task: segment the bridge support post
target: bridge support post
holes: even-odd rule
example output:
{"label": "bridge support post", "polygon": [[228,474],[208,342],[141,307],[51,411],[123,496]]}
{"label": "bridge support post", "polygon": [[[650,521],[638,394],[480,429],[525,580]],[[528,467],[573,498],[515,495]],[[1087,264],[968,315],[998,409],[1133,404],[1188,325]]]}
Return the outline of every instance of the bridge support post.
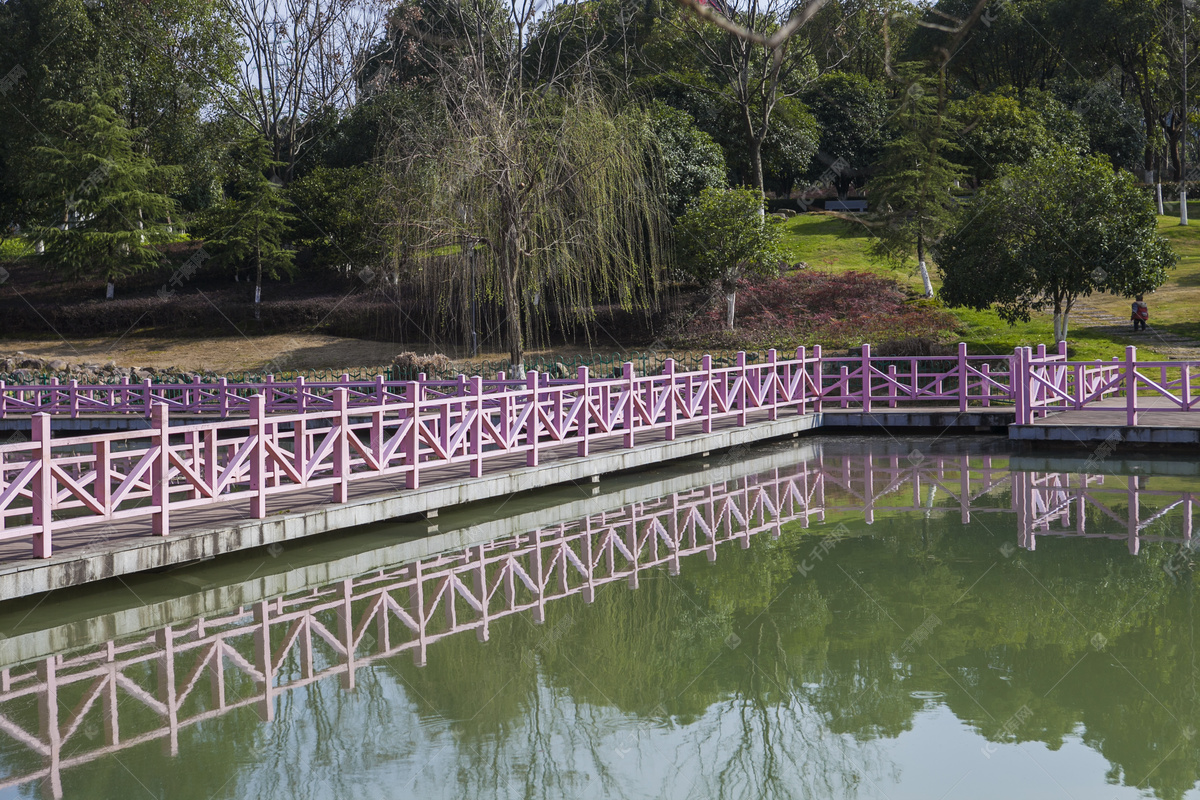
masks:
{"label": "bridge support post", "polygon": [[472,376],[472,400],[474,407],[474,415],[470,431],[470,443],[472,459],[470,463],[470,477],[481,477],[483,470],[483,454],[484,450],[482,439],[484,408],[483,380],[481,376]]}
{"label": "bridge support post", "polygon": [[251,449],[249,457],[250,464],[251,516],[260,519],[266,517],[266,453],[265,440],[269,434],[265,406],[265,397],[257,393],[250,398],[250,409],[253,426],[251,435],[255,438],[254,445]]}
{"label": "bridge support post", "polygon": [[1136,346],[1127,346],[1125,363],[1124,367],[1125,373],[1126,413],[1127,417],[1126,424],[1130,426],[1136,426],[1138,422],[1137,391]]}
{"label": "bridge support post", "polygon": [[348,392],[347,387],[338,387],[334,393],[334,405],[338,415],[336,422],[338,429],[333,451],[334,459],[334,475],[340,480],[334,487],[333,503],[348,503],[349,495],[350,463],[350,438],[353,434],[350,428],[348,416],[349,407]]}
{"label": "bridge support post", "polygon": [[958,388],[959,402],[959,409],[960,413],[966,412],[968,407],[969,391],[970,385],[968,369],[967,352],[967,346],[965,342],[960,342],[958,346],[958,376],[959,384]]}
{"label": "bridge support post", "polygon": [[154,437],[158,452],[153,461],[151,468],[151,486],[152,504],[159,509],[152,516],[152,534],[159,536],[167,536],[170,532],[169,514],[170,492],[170,446],[169,407],[164,403],[159,403],[152,408],[152,426],[155,432]]}
{"label": "bridge support post", "polygon": [[[871,351],[869,342],[862,345],[861,366],[861,405],[863,413],[870,413],[872,409],[871,400]],[[849,394],[849,388],[847,384],[846,391]]]}
{"label": "bridge support post", "polygon": [[32,500],[32,522],[40,531],[33,536],[34,558],[50,558],[52,553],[52,511],[54,495],[51,468],[51,430],[50,415],[44,412],[40,412],[33,415],[31,422],[32,439],[38,446],[32,457],[39,461],[38,471],[31,484]]}

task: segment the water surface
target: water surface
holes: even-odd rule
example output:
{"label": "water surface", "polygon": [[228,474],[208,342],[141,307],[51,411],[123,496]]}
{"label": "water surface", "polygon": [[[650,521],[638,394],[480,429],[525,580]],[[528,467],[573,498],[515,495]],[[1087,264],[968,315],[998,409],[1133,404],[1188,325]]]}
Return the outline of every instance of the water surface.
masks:
{"label": "water surface", "polygon": [[[1200,755],[1192,495],[1200,486],[1196,462],[1094,462],[1011,458],[996,443],[814,439],[795,451],[772,451],[772,469],[718,481],[671,472],[687,489],[658,497],[652,491],[669,470],[637,477],[649,498],[404,563],[377,563],[361,574],[317,581],[340,562],[319,550],[267,554],[144,578],[121,587],[1,609],[0,779],[4,796],[227,798],[608,798],[987,798],[1196,797]],[[365,531],[355,558],[364,559],[414,535],[412,525]],[[519,497],[503,508],[465,512],[494,519],[524,512],[541,501]],[[446,516],[442,532],[477,521]],[[709,468],[738,472],[724,455]],[[734,457],[761,465],[761,451]]]}

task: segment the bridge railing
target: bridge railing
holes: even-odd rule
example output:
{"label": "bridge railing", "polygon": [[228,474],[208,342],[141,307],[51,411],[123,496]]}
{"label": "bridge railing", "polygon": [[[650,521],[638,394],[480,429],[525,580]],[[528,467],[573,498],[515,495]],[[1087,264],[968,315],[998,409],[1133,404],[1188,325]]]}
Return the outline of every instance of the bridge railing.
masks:
{"label": "bridge railing", "polygon": [[[711,356],[702,357],[698,370],[680,371],[674,359],[667,359],[655,377],[664,378],[669,370],[677,376],[696,375],[706,371],[788,372],[790,364],[802,362],[810,378],[809,394],[817,404],[845,408],[895,408],[901,404],[953,404],[963,410],[972,405],[988,407],[995,403],[1013,403],[1012,378],[1014,356],[969,356],[963,343],[954,356],[897,357],[872,355],[870,344],[862,347],[861,354],[843,356],[823,354],[820,347],[798,349],[792,359],[780,360],[776,351],[769,351],[763,360],[750,363],[745,352],[737,353],[731,366],[715,366]],[[7,385],[0,381],[0,417],[41,413],[77,418],[82,415],[131,415],[149,419],[156,405],[165,405],[175,414],[206,415],[221,418],[249,415],[253,396],[262,395],[268,415],[334,410],[337,389],[346,389],[351,408],[362,408],[401,401],[411,381],[390,381],[380,374],[369,380],[353,380],[345,374],[340,381],[311,382],[302,376],[288,381],[236,382],[225,379],[206,383],[197,378],[192,383],[164,384],[147,381],[129,384],[91,385],[53,380],[45,384]],[[416,376],[423,398],[464,396],[470,392],[471,376],[429,380],[423,374]],[[527,387],[526,380],[499,372],[495,378],[482,380],[486,395]],[[539,380],[550,387],[576,384],[577,376],[564,378],[538,372]],[[628,361],[618,378],[605,376],[599,380],[620,380],[633,363]]]}
{"label": "bridge railing", "polygon": [[[1018,373],[1026,377],[1018,386],[1017,423],[1030,424],[1038,417],[1055,411],[1124,412],[1126,426],[1137,426],[1141,414],[1147,412],[1186,412],[1200,410],[1200,397],[1195,384],[1200,361],[1138,361],[1136,347],[1129,346],[1123,359],[1114,357],[1112,361],[1072,361],[1043,358],[1026,348],[1019,348],[1016,356]],[[1123,399],[1124,403],[1110,402]]]}
{"label": "bridge railing", "polygon": [[819,358],[800,352],[799,358],[780,362],[772,351],[766,362],[715,368],[707,357],[699,371],[677,372],[669,360],[662,375],[637,377],[629,363],[622,378],[593,381],[584,367],[573,381],[548,382],[532,371],[520,381],[459,380],[452,390],[415,381],[383,387],[382,401],[362,406],[371,396],[344,386],[333,389],[331,407],[269,414],[266,393],[247,397],[248,416],[170,427],[171,403],[153,404],[149,429],[51,439],[51,415],[37,412],[32,419],[32,441],[0,445],[0,540],[30,538],[36,558],[52,556],[54,534],[98,523],[146,520],[153,535],[169,535],[172,513],[230,502],[244,506],[252,518],[265,518],[271,496],[326,490],[329,503],[347,502],[351,483],[387,478],[411,490],[420,487],[421,473],[431,468],[461,465],[470,476],[481,477],[490,463],[503,462],[506,470],[523,454],[526,466],[539,465],[543,451],[587,457],[596,446],[634,447],[648,433],[674,440],[678,426],[696,422],[705,433],[725,419],[744,426],[752,412],[777,420],[781,412],[806,413],[818,403],[813,373]]}

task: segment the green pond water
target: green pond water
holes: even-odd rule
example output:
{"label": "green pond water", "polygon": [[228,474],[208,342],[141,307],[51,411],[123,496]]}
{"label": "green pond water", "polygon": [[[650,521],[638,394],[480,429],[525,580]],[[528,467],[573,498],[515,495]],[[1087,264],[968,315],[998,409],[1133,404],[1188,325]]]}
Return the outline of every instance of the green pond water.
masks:
{"label": "green pond water", "polygon": [[[0,606],[0,778],[3,797],[208,798],[1105,798],[1200,796],[1200,613],[1187,518],[1200,483],[1196,462],[1014,458],[995,440],[826,439],[721,457],[601,482],[648,496],[587,515],[393,564],[388,555],[419,544],[426,531],[411,522],[144,577],[114,586]],[[573,501],[604,505],[607,497],[570,487],[443,516],[440,535]],[[706,475],[769,463],[769,468],[706,483]],[[688,487],[654,495],[657,480]],[[409,624],[428,612],[424,634]],[[528,587],[545,579],[544,600]]]}

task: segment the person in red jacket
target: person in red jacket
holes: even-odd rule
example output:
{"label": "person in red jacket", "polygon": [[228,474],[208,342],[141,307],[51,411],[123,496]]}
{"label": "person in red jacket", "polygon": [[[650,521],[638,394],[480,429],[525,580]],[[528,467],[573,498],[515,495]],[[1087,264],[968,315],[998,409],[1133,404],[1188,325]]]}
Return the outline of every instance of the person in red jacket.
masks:
{"label": "person in red jacket", "polygon": [[1131,318],[1135,331],[1142,330],[1146,330],[1149,313],[1147,304],[1143,300],[1143,295],[1137,295],[1131,306]]}

